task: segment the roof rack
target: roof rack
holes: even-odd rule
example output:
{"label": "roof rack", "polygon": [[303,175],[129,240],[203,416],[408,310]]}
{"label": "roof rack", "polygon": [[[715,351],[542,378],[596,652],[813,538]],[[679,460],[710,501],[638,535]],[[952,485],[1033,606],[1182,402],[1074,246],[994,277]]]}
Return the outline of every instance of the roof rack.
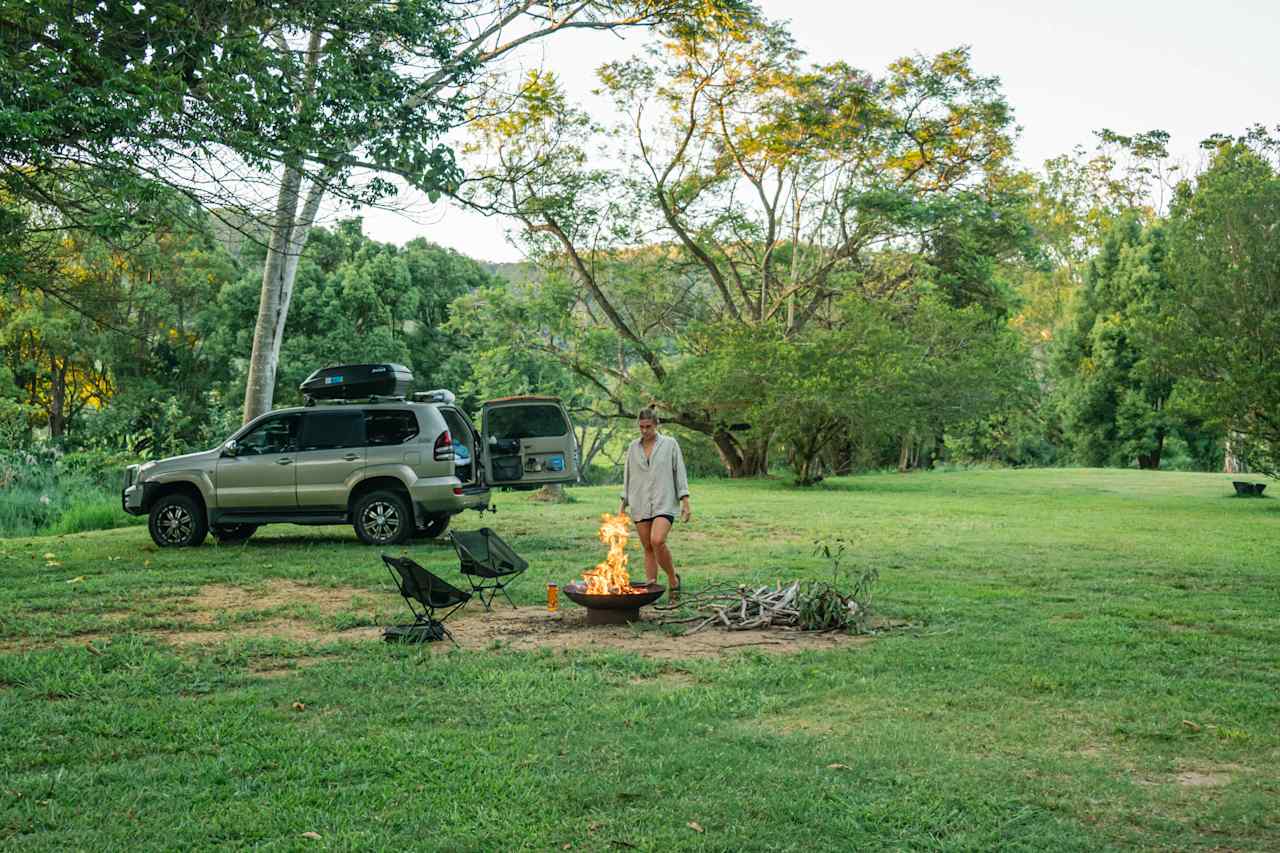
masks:
{"label": "roof rack", "polygon": [[347,399],[315,399],[309,396],[305,397],[304,407],[324,406],[364,405],[393,402],[408,402],[404,395],[396,396],[371,395],[367,397]]}

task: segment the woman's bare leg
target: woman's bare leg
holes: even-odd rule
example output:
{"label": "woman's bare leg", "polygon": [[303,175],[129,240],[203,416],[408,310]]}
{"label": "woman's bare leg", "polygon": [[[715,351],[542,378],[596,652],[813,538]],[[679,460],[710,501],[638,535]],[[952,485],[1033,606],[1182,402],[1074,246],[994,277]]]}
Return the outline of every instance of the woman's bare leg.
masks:
{"label": "woman's bare leg", "polygon": [[[671,522],[663,517],[657,517],[648,525],[650,529],[646,532],[650,547],[658,563],[666,573],[670,590],[678,585],[672,555],[667,545],[667,538],[672,526]],[[651,579],[656,580],[656,566]],[[646,561],[650,552],[646,550]],[[645,571],[649,571],[647,561]]]}
{"label": "woman's bare leg", "polygon": [[[641,522],[637,521],[636,527],[644,553],[644,560],[646,583],[656,583],[658,564],[658,559],[652,543],[651,530],[654,522]],[[665,519],[657,519],[662,523]]]}

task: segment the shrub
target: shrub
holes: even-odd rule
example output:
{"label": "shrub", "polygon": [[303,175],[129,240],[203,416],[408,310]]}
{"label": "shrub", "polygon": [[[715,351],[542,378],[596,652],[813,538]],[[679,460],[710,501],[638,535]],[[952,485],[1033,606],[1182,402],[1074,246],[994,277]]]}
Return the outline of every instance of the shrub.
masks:
{"label": "shrub", "polygon": [[63,453],[55,447],[43,445],[26,450],[0,451],[0,536],[11,537],[112,528],[137,522],[119,506],[120,471],[130,460],[122,455],[97,452]]}

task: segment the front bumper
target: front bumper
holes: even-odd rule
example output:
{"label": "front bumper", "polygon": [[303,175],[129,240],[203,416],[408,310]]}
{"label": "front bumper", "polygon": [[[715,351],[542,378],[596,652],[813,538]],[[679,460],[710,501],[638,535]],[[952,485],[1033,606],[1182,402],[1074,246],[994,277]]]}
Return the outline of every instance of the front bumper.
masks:
{"label": "front bumper", "polygon": [[130,466],[125,472],[123,487],[121,493],[121,501],[122,509],[127,513],[133,515],[143,515],[147,513],[151,503],[151,493],[155,487],[150,483],[136,481],[139,475],[138,466]]}

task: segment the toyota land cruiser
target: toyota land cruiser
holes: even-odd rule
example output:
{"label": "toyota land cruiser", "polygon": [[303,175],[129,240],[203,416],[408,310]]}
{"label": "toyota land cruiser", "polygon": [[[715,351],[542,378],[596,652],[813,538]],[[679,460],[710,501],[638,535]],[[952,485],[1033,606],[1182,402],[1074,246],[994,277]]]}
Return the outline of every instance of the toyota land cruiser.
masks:
{"label": "toyota land cruiser", "polygon": [[373,545],[399,544],[414,536],[437,537],[445,531],[452,516],[469,508],[483,511],[489,506],[492,487],[530,488],[575,480],[578,454],[572,424],[559,400],[548,397],[515,397],[485,402],[478,432],[447,390],[405,397],[342,399],[270,412],[246,424],[216,449],[127,467],[121,501],[126,512],[149,516],[150,535],[160,547],[195,546],[211,532],[220,543],[243,542],[263,524],[285,522],[307,525],[352,524],[360,540]]}

